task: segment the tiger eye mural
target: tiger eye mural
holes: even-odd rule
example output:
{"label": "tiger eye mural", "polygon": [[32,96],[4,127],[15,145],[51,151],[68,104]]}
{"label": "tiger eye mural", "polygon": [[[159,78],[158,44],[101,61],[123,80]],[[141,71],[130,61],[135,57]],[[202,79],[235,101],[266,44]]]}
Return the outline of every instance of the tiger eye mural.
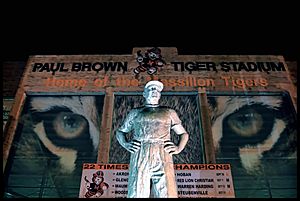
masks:
{"label": "tiger eye mural", "polygon": [[[293,197],[297,195],[296,190],[288,189],[292,186],[296,186],[297,178],[297,134],[295,112],[291,104],[289,95],[284,93],[277,95],[259,95],[251,96],[239,95],[209,96],[208,99],[210,109],[213,140],[217,163],[231,163],[236,193],[241,193],[243,197],[250,197],[257,196],[268,197],[269,195],[278,196],[276,187],[285,187]],[[268,184],[271,184],[271,189],[268,188]],[[286,183],[286,178],[289,178]],[[247,186],[244,186],[245,181]]]}
{"label": "tiger eye mural", "polygon": [[[8,192],[12,192],[25,197],[77,197],[80,182],[82,167],[82,163],[87,162],[96,163],[99,144],[101,117],[103,102],[103,96],[33,96],[28,98],[18,127],[18,135],[13,144],[15,151],[11,168],[11,172],[8,178]],[[25,186],[30,180],[30,188]]]}

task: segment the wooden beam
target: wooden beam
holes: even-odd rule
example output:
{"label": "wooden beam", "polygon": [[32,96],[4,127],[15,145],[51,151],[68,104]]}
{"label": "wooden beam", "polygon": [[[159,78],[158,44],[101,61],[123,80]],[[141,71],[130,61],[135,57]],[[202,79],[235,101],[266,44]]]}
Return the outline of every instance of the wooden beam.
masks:
{"label": "wooden beam", "polygon": [[207,101],[207,97],[205,88],[199,88],[198,90],[200,107],[201,121],[202,128],[203,134],[203,138],[205,154],[205,163],[209,164],[213,164],[216,163],[215,154],[213,143],[213,139],[211,127],[211,120],[210,118],[208,105]]}
{"label": "wooden beam", "polygon": [[102,117],[102,122],[100,132],[100,139],[98,153],[97,163],[108,163],[109,159],[110,141],[110,136],[112,128],[113,107],[114,103],[114,99],[113,88],[111,87],[107,87],[106,90],[104,101]]}

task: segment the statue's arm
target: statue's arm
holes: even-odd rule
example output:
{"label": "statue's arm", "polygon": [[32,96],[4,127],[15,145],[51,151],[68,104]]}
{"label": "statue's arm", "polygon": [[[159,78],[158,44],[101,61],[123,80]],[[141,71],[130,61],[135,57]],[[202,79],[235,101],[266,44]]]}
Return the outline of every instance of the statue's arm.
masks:
{"label": "statue's arm", "polygon": [[125,148],[126,150],[128,146],[127,145],[126,137],[124,136],[128,133],[125,133],[121,131],[117,130],[116,133],[116,138],[121,146]]}
{"label": "statue's arm", "polygon": [[178,116],[176,112],[174,110],[170,110],[170,115],[172,123],[172,125],[171,129],[178,135],[180,135],[179,145],[175,145],[172,141],[166,141],[164,146],[166,151],[170,154],[172,155],[175,154],[179,154],[185,147],[189,139],[189,135],[183,126],[182,127],[181,121]]}
{"label": "statue's arm", "polygon": [[180,144],[176,145],[171,141],[166,141],[164,146],[165,148],[165,152],[166,150],[169,154],[173,155],[174,154],[179,154],[185,147],[189,139],[189,134],[186,132],[182,133],[178,133],[177,134],[176,129],[172,129],[174,130],[176,134],[180,135],[180,138],[179,143]]}
{"label": "statue's arm", "polygon": [[142,144],[138,141],[134,140],[130,142],[127,142],[126,137],[126,135],[127,133],[117,130],[116,133],[116,137],[120,145],[125,148],[125,149],[131,153],[133,153],[139,150],[141,145]]}
{"label": "statue's arm", "polygon": [[184,134],[180,134],[180,141],[178,145],[178,153],[180,153],[185,147],[188,141],[189,137],[188,133],[182,133]]}

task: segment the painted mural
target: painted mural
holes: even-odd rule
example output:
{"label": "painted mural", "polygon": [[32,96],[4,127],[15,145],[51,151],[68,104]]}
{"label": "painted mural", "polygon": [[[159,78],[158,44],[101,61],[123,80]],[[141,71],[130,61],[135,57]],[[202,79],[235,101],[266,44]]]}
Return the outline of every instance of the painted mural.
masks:
{"label": "painted mural", "polygon": [[[14,154],[10,175],[8,179],[8,192],[13,191],[12,193],[26,197],[74,197],[78,196],[78,192],[82,168],[82,164],[87,161],[96,162],[99,142],[101,118],[103,103],[103,96],[33,96],[28,98],[18,127],[16,139],[13,144]],[[28,187],[28,180],[30,180],[30,187]],[[24,181],[24,176],[29,179]]]}
{"label": "painted mural", "polygon": [[[288,189],[296,185],[297,159],[297,134],[295,112],[291,103],[288,95],[284,93],[280,95],[258,95],[254,96],[236,95],[232,96],[224,95],[212,95],[208,97],[211,115],[212,132],[217,161],[217,163],[230,163],[232,166],[232,170],[236,188],[236,192],[240,192],[243,197],[277,197],[276,188],[284,188]],[[296,188],[289,193],[292,197],[296,196]]]}

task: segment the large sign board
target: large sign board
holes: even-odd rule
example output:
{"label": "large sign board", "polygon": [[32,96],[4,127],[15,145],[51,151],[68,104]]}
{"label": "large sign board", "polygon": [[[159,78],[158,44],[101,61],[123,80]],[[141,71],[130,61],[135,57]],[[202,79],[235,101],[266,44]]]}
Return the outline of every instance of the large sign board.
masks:
{"label": "large sign board", "polygon": [[[175,164],[174,167],[177,184],[178,196],[180,198],[234,198],[235,196],[230,164]],[[128,190],[128,178],[129,174],[128,170],[129,166],[128,164],[100,164],[84,163],[83,168],[80,189],[79,198],[126,198]]]}
{"label": "large sign board", "polygon": [[[82,160],[86,163],[109,164],[124,164],[129,162],[129,154],[120,147],[115,137],[115,131],[125,115],[133,107],[139,107],[144,85],[151,80],[159,80],[165,84],[164,93],[160,103],[177,111],[191,138],[183,152],[174,157],[174,164],[189,164],[176,169],[179,197],[229,197],[234,194],[239,197],[297,197],[297,128],[297,120],[292,103],[296,106],[297,94],[291,80],[287,66],[282,56],[266,55],[178,55],[176,48],[168,47],[161,48],[161,52],[156,48],[133,48],[132,54],[124,55],[34,55],[29,58],[17,92],[12,109],[3,108],[3,127],[4,131],[3,150],[3,166],[9,173],[6,188],[24,197],[78,197],[79,189],[82,197],[86,197],[87,185],[91,185],[88,189],[99,188],[92,182],[93,174],[102,174],[105,182],[101,184],[102,194],[92,191],[88,197],[105,197],[114,184],[118,189],[112,191],[117,192],[119,197],[126,197],[128,175],[121,175],[123,170],[106,169],[94,167],[84,169],[85,176],[80,190]],[[234,191],[224,195],[223,186],[232,187],[221,173],[221,169],[188,169],[215,162],[222,164],[230,164],[230,169],[234,175]],[[114,180],[110,182],[105,175],[115,170]],[[220,182],[225,180],[225,184],[213,184],[213,188],[208,187],[214,182]],[[34,176],[34,181],[28,180],[28,175]],[[217,167],[213,164],[208,164],[210,168]],[[199,178],[208,178],[202,182]],[[17,171],[21,166],[24,171]],[[210,183],[209,178],[215,179]],[[210,171],[213,175],[208,177]]]}

